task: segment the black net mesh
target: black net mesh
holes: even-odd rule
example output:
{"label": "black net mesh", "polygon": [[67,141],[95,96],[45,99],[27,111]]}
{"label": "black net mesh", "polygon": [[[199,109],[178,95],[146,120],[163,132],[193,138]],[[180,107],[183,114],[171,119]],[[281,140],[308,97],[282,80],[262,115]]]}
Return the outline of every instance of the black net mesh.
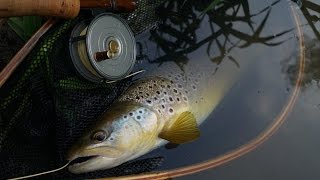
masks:
{"label": "black net mesh", "polygon": [[[31,53],[18,68],[15,73],[0,90],[0,170],[0,179],[21,176],[57,168],[66,162],[64,156],[67,150],[76,139],[79,138],[89,125],[95,121],[114,99],[118,95],[129,85],[129,82],[123,81],[111,84],[95,84],[84,80],[77,74],[71,62],[68,45],[70,34],[73,27],[80,21],[92,15],[82,15],[76,19],[62,22],[58,24],[47,33],[40,41]],[[156,157],[147,159],[129,162],[118,167],[106,171],[96,172],[78,176],[73,175],[66,170],[50,175],[48,175],[44,178],[59,179],[77,179],[134,174],[153,170],[161,164],[163,157]],[[123,15],[128,21],[132,29],[136,35],[154,26],[158,20],[156,15],[155,10],[164,0],[140,0],[138,3],[138,9],[131,14]]]}

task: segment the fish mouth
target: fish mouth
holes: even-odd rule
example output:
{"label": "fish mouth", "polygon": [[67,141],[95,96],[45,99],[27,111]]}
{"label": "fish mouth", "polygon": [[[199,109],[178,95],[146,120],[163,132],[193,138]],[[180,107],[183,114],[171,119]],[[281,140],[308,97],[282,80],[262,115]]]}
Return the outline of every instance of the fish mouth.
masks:
{"label": "fish mouth", "polygon": [[115,160],[115,158],[111,158],[99,155],[93,155],[91,156],[86,156],[78,157],[70,162],[68,169],[71,173],[78,174],[90,172],[98,170],[101,170],[108,169],[118,164],[114,164]]}
{"label": "fish mouth", "polygon": [[88,172],[89,169],[89,172],[91,168],[94,167],[94,163],[100,160],[98,159],[101,159],[101,156],[97,155],[92,155],[94,156],[89,156],[77,157],[76,159],[72,160],[68,167],[68,169],[71,173],[78,174],[84,173]]}
{"label": "fish mouth", "polygon": [[70,164],[68,165],[71,166],[80,166],[82,164],[86,163],[86,162],[95,158],[97,158],[100,156],[98,155],[95,155],[91,156],[77,157],[76,159],[72,160]]}

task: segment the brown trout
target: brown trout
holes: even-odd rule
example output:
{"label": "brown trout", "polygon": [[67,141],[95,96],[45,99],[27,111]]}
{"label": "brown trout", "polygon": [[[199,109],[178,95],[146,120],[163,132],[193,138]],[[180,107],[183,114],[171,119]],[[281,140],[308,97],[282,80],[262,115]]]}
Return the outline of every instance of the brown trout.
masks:
{"label": "brown trout", "polygon": [[99,122],[71,148],[67,158],[71,161],[78,158],[87,157],[84,162],[75,163],[69,166],[69,170],[73,173],[81,173],[112,168],[130,160],[141,156],[168,142],[179,144],[190,142],[196,139],[201,135],[198,127],[208,116],[214,109],[235,80],[235,75],[238,74],[239,69],[229,62],[221,62],[219,71],[215,71],[218,66],[214,64],[207,58],[191,61],[189,61],[182,71],[174,62],[167,62],[163,64],[155,70],[146,74],[144,78],[138,81],[126,90],[103,115]]}

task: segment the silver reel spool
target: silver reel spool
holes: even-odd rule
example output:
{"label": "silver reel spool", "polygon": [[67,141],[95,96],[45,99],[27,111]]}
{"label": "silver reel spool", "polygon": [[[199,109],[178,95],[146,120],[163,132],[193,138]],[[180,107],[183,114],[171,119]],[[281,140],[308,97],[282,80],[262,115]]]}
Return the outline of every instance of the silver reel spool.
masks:
{"label": "silver reel spool", "polygon": [[136,62],[136,44],[134,36],[130,28],[125,20],[114,14],[110,13],[105,13],[98,16],[91,21],[86,20],[81,22],[75,26],[71,34],[71,37],[69,43],[71,58],[74,65],[79,74],[89,81],[98,83],[101,82],[114,82],[136,74],[130,74]]}

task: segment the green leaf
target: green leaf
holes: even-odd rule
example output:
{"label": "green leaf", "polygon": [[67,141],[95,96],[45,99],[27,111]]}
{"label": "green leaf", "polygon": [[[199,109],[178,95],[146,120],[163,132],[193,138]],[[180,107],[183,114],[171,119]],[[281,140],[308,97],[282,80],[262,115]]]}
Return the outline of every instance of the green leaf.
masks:
{"label": "green leaf", "polygon": [[39,29],[42,24],[42,18],[38,16],[24,16],[22,17],[13,17],[8,19],[8,24],[19,36],[22,40],[26,41]]}
{"label": "green leaf", "polygon": [[213,8],[224,1],[222,0],[213,0],[213,1],[207,8],[203,10],[202,14],[204,14],[213,9],[215,9]]}

